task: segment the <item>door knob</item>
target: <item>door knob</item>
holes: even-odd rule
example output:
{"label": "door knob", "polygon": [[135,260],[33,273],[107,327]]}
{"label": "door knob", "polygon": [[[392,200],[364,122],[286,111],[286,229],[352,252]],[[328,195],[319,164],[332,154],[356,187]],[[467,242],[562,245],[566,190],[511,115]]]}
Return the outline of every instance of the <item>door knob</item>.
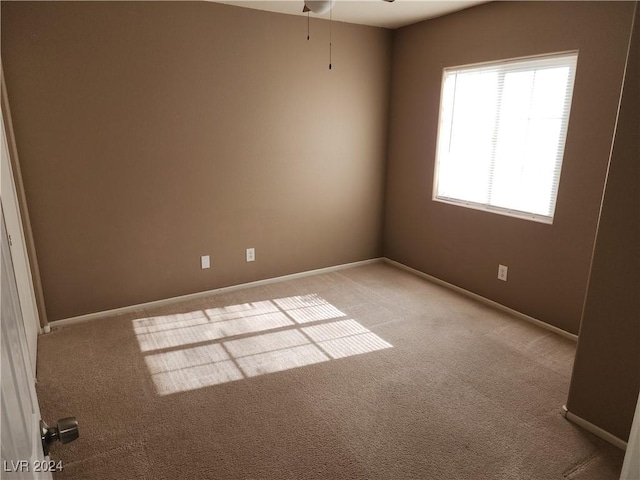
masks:
{"label": "door knob", "polygon": [[64,444],[74,441],[79,437],[78,420],[74,417],[67,417],[69,418],[60,419],[56,425],[49,427],[44,421],[40,420],[41,434],[41,438],[44,455],[47,456],[52,445],[55,441],[59,441]]}

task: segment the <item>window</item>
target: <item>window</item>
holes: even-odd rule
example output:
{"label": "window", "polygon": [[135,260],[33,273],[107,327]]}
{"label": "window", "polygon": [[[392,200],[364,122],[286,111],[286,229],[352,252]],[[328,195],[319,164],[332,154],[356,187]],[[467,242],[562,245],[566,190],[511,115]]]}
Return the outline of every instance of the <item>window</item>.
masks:
{"label": "window", "polygon": [[545,222],[552,223],[554,214],[568,122],[578,53],[571,53],[444,69],[442,85],[433,199],[437,200]]}

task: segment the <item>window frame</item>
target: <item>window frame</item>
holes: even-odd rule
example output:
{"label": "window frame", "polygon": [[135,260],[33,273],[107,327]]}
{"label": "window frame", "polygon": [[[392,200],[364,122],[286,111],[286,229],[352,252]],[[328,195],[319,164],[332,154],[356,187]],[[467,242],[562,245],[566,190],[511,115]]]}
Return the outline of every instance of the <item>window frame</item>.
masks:
{"label": "window frame", "polygon": [[[438,202],[522,219],[547,224],[553,224],[557,207],[557,200],[562,172],[564,164],[564,157],[575,88],[575,81],[577,74],[579,50],[569,50],[565,51],[512,58],[502,60],[481,62],[456,66],[444,67],[442,71],[437,127],[434,161],[434,171],[432,190],[432,200]],[[564,130],[564,136],[559,144],[562,148],[561,163],[558,172],[557,186],[552,204],[553,208],[549,216],[523,211],[517,209],[501,207],[488,204],[459,199],[452,197],[438,196],[439,164],[440,164],[439,153],[440,136],[442,128],[445,81],[447,74],[452,71],[461,71],[495,67],[506,64],[530,61],[553,59],[574,56],[573,65],[570,71],[569,82],[571,86],[571,93],[568,99],[566,126]]]}

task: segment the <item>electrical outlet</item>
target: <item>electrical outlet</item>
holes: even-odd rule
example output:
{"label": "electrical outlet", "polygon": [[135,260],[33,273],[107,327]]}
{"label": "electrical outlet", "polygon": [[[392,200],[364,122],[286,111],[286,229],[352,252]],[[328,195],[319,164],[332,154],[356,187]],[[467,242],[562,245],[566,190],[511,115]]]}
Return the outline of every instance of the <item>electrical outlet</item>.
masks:
{"label": "electrical outlet", "polygon": [[255,248],[247,248],[246,251],[246,260],[247,262],[251,262],[255,261]]}
{"label": "electrical outlet", "polygon": [[503,265],[499,265],[498,272],[498,279],[506,282],[507,280],[508,267]]}
{"label": "electrical outlet", "polygon": [[206,269],[210,268],[210,256],[208,255],[204,255],[206,256],[201,256],[201,267],[202,269]]}

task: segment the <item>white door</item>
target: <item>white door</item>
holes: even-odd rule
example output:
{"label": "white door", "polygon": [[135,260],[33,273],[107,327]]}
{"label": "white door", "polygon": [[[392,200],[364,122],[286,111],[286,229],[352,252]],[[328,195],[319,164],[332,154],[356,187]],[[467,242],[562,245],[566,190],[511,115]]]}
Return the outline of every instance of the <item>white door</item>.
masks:
{"label": "white door", "polygon": [[35,381],[31,368],[26,335],[22,318],[16,282],[3,212],[2,217],[1,258],[1,297],[0,304],[1,315],[0,324],[0,404],[1,408],[0,429],[1,453],[0,478],[5,479],[52,479],[50,463],[45,462],[41,441],[40,426],[40,412],[35,389]]}
{"label": "white door", "polygon": [[1,186],[1,203],[3,208],[7,230],[10,240],[11,257],[13,261],[18,297],[23,319],[29,357],[29,366],[35,378],[36,370],[37,338],[40,328],[30,267],[26,248],[12,169],[9,157],[5,127],[3,118],[2,125],[0,154],[1,160],[0,180]]}

